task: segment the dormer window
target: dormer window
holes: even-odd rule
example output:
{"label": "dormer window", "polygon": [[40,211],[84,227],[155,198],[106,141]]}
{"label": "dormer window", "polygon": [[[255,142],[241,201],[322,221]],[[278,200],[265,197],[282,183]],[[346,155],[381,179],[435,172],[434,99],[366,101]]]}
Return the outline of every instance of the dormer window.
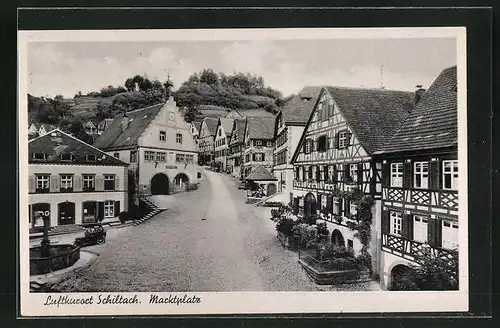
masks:
{"label": "dormer window", "polygon": [[90,154],[88,156],[87,154],[85,158],[86,160],[87,161],[95,161],[97,160],[96,155]]}
{"label": "dormer window", "polygon": [[72,161],[73,159],[73,155],[71,154],[62,154],[60,155],[61,161]]}
{"label": "dormer window", "polygon": [[46,154],[44,153],[33,153],[32,158],[38,160],[45,160],[46,158]]}

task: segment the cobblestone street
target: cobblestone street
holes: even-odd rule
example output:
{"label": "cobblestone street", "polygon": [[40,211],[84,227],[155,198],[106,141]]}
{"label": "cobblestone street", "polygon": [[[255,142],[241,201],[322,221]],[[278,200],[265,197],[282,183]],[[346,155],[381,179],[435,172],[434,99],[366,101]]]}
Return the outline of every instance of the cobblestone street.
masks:
{"label": "cobblestone street", "polygon": [[[270,209],[245,204],[245,191],[236,189],[236,182],[227,175],[206,171],[199,189],[191,192],[169,196],[155,196],[154,200],[159,203],[163,200],[169,204],[168,210],[138,226],[121,229],[121,233],[111,234],[105,245],[92,247],[88,249],[101,254],[98,259],[90,268],[81,271],[56,287],[61,291],[203,291],[314,291],[319,289],[308,277],[297,261],[297,255],[283,248],[276,238],[275,225],[269,218]],[[355,285],[346,285],[341,289],[354,290],[374,289],[375,282]]]}

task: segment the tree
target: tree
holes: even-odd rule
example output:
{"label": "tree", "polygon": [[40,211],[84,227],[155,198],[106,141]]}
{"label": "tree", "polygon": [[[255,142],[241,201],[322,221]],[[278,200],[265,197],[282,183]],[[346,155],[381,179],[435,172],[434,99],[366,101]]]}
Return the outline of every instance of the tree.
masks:
{"label": "tree", "polygon": [[210,69],[204,69],[201,73],[200,78],[200,82],[203,83],[214,86],[217,85],[218,81],[218,75],[213,70],[209,68]]}
{"label": "tree", "polygon": [[188,108],[184,116],[184,120],[189,123],[190,123],[195,120],[196,116],[199,112],[197,108],[195,107],[188,107]]}
{"label": "tree", "polygon": [[88,135],[85,130],[83,123],[79,120],[75,120],[71,126],[70,131],[71,134],[76,138],[86,143],[90,144],[94,143],[93,142],[92,136]]}
{"label": "tree", "polygon": [[135,91],[136,85],[136,84],[133,78],[128,78],[125,82],[124,84],[126,89],[130,92]]}

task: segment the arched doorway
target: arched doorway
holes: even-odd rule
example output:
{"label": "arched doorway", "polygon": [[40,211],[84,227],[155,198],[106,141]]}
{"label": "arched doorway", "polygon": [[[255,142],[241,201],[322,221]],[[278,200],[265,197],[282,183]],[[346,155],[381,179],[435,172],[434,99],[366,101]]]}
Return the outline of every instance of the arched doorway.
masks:
{"label": "arched doorway", "polygon": [[62,225],[75,224],[75,203],[74,203],[68,201],[61,203],[58,204],[58,225]]}
{"label": "arched doorway", "polygon": [[189,183],[189,179],[187,175],[183,173],[180,173],[176,175],[174,179],[174,182],[176,189],[181,190],[187,190]]}
{"label": "arched doorway", "polygon": [[335,229],[332,234],[332,235],[331,239],[332,243],[338,246],[345,246],[345,241],[343,236],[341,232],[337,229]]}
{"label": "arched doorway", "polygon": [[415,280],[415,273],[414,269],[402,264],[398,264],[391,270],[390,283],[390,290],[397,291],[405,291],[418,290]]}
{"label": "arched doorway", "polygon": [[156,173],[151,180],[151,194],[154,195],[165,195],[169,194],[169,180],[167,176],[165,174],[161,173]]}
{"label": "arched doorway", "polygon": [[271,183],[267,185],[267,196],[270,196],[275,194],[276,192],[276,184],[272,183]]}
{"label": "arched doorway", "polygon": [[304,212],[305,216],[309,216],[317,214],[316,213],[316,200],[315,196],[311,193],[307,193],[304,199]]}

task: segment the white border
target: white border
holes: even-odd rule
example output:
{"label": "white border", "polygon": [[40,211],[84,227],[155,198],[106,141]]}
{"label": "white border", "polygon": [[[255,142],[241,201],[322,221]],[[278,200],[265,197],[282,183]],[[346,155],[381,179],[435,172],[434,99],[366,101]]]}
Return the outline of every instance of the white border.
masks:
{"label": "white border", "polygon": [[[71,316],[94,315],[120,315],[247,314],[270,313],[310,313],[363,312],[367,313],[386,312],[452,312],[468,310],[468,241],[467,237],[468,225],[467,181],[466,80],[466,27],[427,27],[423,28],[366,28],[239,29],[159,30],[49,31],[18,31],[19,135],[19,190],[27,191],[28,164],[26,150],[27,144],[27,51],[29,42],[94,42],[98,41],[119,42],[221,40],[272,40],[311,39],[437,38],[449,37],[457,39],[458,117],[458,153],[460,171],[459,212],[459,252],[460,290],[447,292],[275,292],[249,292],[187,293],[201,298],[201,304],[148,304],[150,293],[108,293],[112,295],[119,294],[124,296],[137,294],[142,303],[138,305],[50,306],[42,306],[49,294],[29,293],[29,241],[27,237],[29,228],[26,220],[20,219],[20,295],[22,316]],[[28,216],[27,209],[28,197],[27,192],[21,192],[19,196],[19,214],[21,218]],[[51,296],[66,295],[78,297],[103,295],[105,293],[58,293]],[[170,294],[181,296],[185,293],[157,293],[164,297]]]}

